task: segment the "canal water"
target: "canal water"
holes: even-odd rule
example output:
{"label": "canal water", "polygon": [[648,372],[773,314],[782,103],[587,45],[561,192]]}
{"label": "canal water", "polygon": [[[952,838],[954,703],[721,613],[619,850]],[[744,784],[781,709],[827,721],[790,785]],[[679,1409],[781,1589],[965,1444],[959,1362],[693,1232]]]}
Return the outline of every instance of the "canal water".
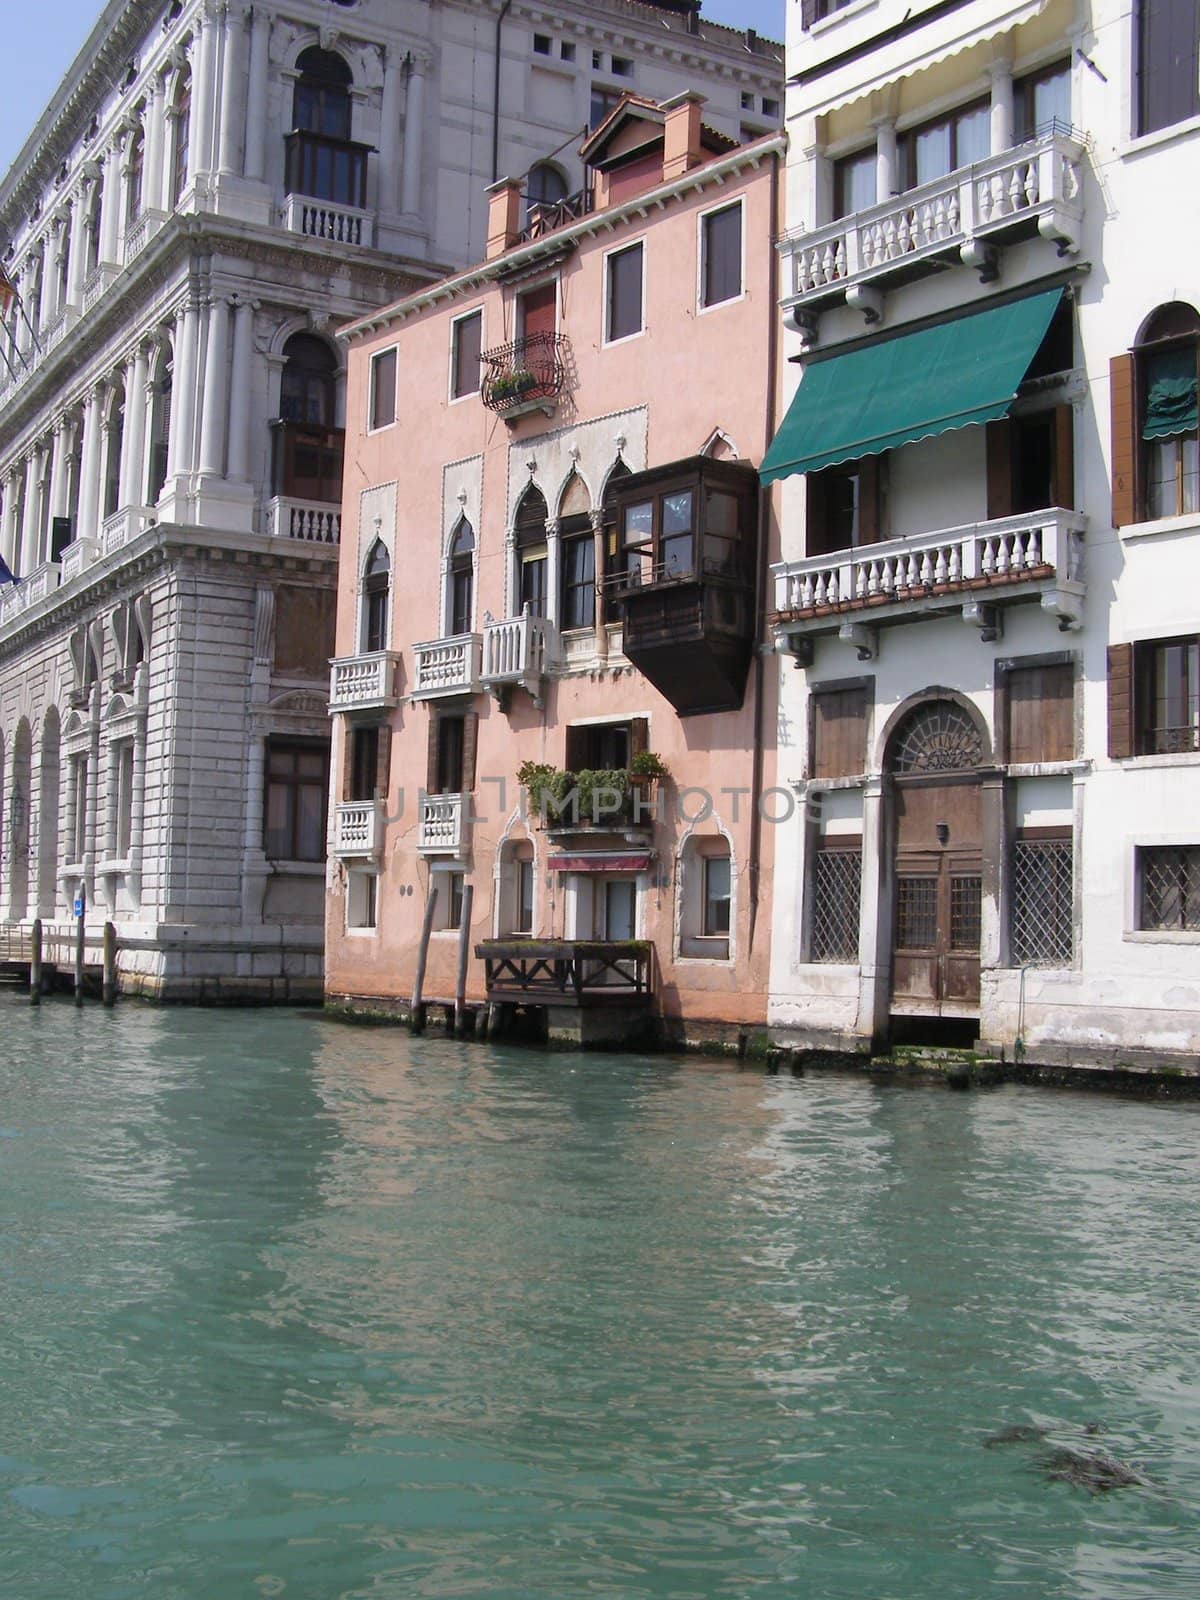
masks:
{"label": "canal water", "polygon": [[[1185,1598],[1200,1593],[1200,1126],[1197,1108],[1011,1088],[962,1095],[835,1076],[791,1080],[686,1060],[522,1052],[345,1028],[297,1013],[31,1008],[0,998],[0,1595],[13,1600],[396,1600],[420,1597],[587,1600],[912,1600]],[[1046,1477],[1040,1457],[1053,1445],[1120,1457],[1149,1481],[1101,1495]],[[985,1447],[989,1435],[1023,1423],[1051,1428],[1051,1437]]]}

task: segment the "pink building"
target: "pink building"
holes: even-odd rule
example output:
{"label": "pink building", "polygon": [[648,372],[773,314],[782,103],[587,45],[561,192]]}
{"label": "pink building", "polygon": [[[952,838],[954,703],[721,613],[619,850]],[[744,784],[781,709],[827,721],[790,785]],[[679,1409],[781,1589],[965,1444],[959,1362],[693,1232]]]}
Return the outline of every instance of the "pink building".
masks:
{"label": "pink building", "polygon": [[492,187],[487,260],[349,328],[344,527],[331,707],[335,715],[326,988],[330,1001],[406,1011],[421,966],[425,999],[453,998],[465,960],[465,994],[498,1026],[525,1015],[558,1038],[733,1042],[766,1022],[773,818],[792,801],[774,788],[775,671],[759,652],[767,567],[775,552],[774,518],[756,472],[771,436],[777,380],[775,256],[783,136],[739,146],[703,124],[701,97],[687,94],[660,106],[628,96],[584,144],[592,191],[553,204],[527,205],[515,180]]}

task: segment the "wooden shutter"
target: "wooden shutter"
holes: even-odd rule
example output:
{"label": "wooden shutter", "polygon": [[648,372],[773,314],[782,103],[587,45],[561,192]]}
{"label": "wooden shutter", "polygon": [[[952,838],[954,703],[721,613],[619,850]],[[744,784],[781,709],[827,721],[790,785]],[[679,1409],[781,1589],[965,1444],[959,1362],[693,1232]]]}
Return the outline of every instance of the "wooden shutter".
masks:
{"label": "wooden shutter", "polygon": [[476,767],[478,724],[478,714],[470,711],[463,719],[462,792],[467,793],[473,791],[476,781]]}
{"label": "wooden shutter", "polygon": [[812,713],[811,730],[812,751],[810,776],[814,778],[836,778],[854,776],[866,771],[866,740],[867,692],[865,686],[820,690],[811,696]]}
{"label": "wooden shutter", "polygon": [[829,545],[826,479],[822,473],[812,472],[805,476],[806,502],[805,541],[805,555],[809,557],[828,553]]}
{"label": "wooden shutter", "polygon": [[1074,472],[1073,423],[1074,414],[1072,405],[1064,404],[1054,408],[1052,483],[1053,504],[1066,509],[1073,509],[1075,504]]}
{"label": "wooden shutter", "polygon": [[342,801],[348,803],[353,799],[355,735],[355,728],[348,723],[345,727],[342,756],[342,773],[341,796]]}
{"label": "wooden shutter", "polygon": [[859,543],[865,545],[880,541],[881,505],[882,457],[878,455],[863,457],[857,466],[859,481]]}
{"label": "wooden shutter", "polygon": [[1111,759],[1123,759],[1134,755],[1134,670],[1133,647],[1130,643],[1108,646],[1107,656],[1108,672],[1108,753]]}
{"label": "wooden shutter", "polygon": [[990,520],[1013,515],[1012,425],[1007,417],[986,424],[986,475],[987,515]]}
{"label": "wooden shutter", "polygon": [[565,771],[576,772],[584,769],[588,765],[587,749],[588,727],[568,726],[565,731]]}
{"label": "wooden shutter", "polygon": [[807,31],[820,16],[820,9],[819,0],[802,0],[801,9],[802,28]]}
{"label": "wooden shutter", "polygon": [[1111,481],[1112,485],[1112,525],[1118,528],[1134,523],[1137,519],[1138,485],[1138,455],[1136,390],[1134,357],[1129,353],[1111,358],[1110,364]]}
{"label": "wooden shutter", "polygon": [[429,795],[438,793],[439,775],[439,745],[440,735],[438,714],[431,712],[429,717],[427,741],[427,762],[426,791]]}
{"label": "wooden shutter", "polygon": [[647,718],[632,718],[630,724],[630,759],[649,749],[649,730]]}
{"label": "wooden shutter", "polygon": [[388,723],[379,728],[376,783],[377,793],[386,801],[389,793],[390,781],[392,737],[392,728]]}
{"label": "wooden shutter", "polygon": [[1015,668],[1006,675],[1007,716],[1005,759],[1011,763],[1053,762],[1071,760],[1075,752],[1074,706],[1074,667],[1071,661]]}

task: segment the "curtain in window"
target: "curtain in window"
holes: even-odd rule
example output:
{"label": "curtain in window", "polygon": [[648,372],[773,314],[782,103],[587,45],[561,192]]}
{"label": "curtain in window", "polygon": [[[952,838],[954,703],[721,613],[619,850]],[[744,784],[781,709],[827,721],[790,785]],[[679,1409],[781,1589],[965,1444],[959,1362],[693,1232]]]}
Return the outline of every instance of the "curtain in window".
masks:
{"label": "curtain in window", "polygon": [[1197,362],[1195,349],[1187,348],[1160,352],[1146,358],[1146,398],[1143,439],[1150,440],[1197,432],[1198,424],[1197,383]]}

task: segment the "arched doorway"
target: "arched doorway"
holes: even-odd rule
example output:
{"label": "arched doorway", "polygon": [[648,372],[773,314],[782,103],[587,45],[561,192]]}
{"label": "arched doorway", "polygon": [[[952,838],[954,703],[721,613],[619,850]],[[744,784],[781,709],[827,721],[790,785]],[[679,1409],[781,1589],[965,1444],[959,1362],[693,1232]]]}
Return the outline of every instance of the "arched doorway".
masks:
{"label": "arched doorway", "polygon": [[891,784],[893,887],[891,1009],[894,1014],[953,1018],[975,1016],[979,1010],[982,877],[982,813],[980,771],[985,761],[985,736],[976,716],[957,700],[947,695],[928,698],[901,715],[887,743],[886,762]]}
{"label": "arched doorway", "polygon": [[29,863],[29,814],[32,768],[32,740],[30,723],[23,717],[18,725],[12,745],[11,767],[4,835],[5,857],[8,879],[8,916],[11,921],[22,921],[28,915]]}

